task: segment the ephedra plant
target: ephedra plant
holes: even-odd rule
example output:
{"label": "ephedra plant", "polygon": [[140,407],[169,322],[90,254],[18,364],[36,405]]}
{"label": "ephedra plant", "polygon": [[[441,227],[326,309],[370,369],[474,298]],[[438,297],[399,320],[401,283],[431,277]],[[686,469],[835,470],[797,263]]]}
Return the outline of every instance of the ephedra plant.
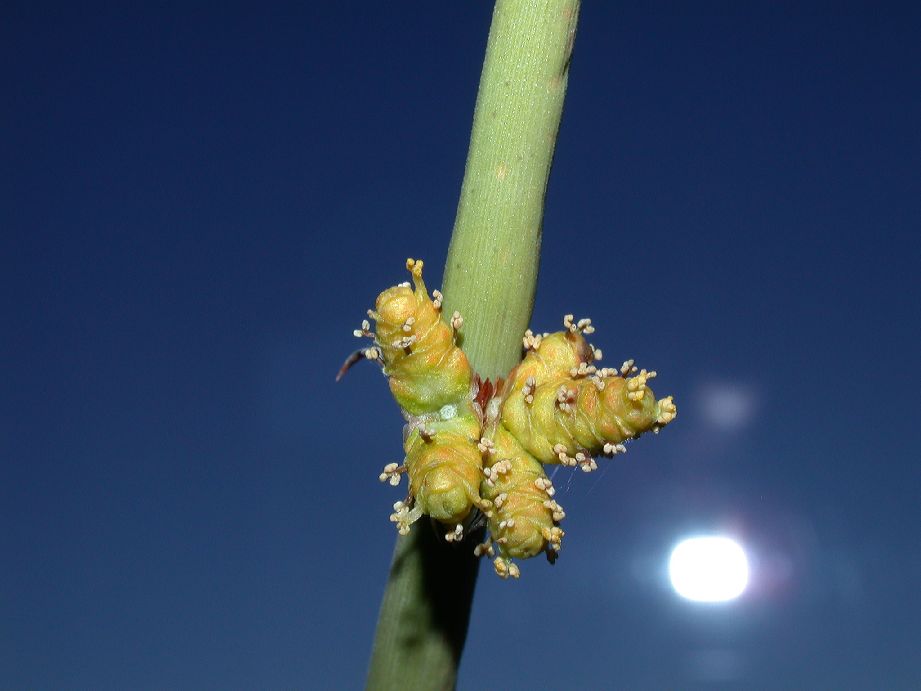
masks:
{"label": "ephedra plant", "polygon": [[602,352],[585,338],[593,332],[591,320],[565,315],[561,332],[537,334],[528,329],[536,283],[544,200],[566,89],[579,9],[579,0],[498,0],[494,11],[476,105],[468,159],[445,271],[444,292],[429,292],[423,280],[423,261],[407,259],[410,280],[381,292],[355,336],[369,340],[342,368],[362,359],[378,362],[406,419],[402,461],[385,464],[379,479],[406,488],[390,514],[399,536],[378,623],[368,679],[369,689],[443,689],[453,687],[469,619],[479,556],[489,556],[496,574],[505,579],[521,577],[519,561],[542,554],[553,563],[563,546],[565,513],[544,468],[553,463],[589,472],[598,468],[598,457],[624,453],[626,443],[648,431],[656,432],[676,417],[672,397],[656,399],[648,384],[657,373],[636,367],[631,359],[611,368],[600,366]]}

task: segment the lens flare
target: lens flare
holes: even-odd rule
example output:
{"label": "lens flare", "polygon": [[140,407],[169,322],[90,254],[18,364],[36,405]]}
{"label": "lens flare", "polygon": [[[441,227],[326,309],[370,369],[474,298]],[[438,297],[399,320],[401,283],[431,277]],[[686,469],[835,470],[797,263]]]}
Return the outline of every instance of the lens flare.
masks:
{"label": "lens flare", "polygon": [[748,561],[745,552],[737,542],[727,537],[719,536],[700,536],[683,540],[673,549],[669,562],[669,575],[674,590],[681,596],[691,601],[712,603],[733,600],[743,593],[748,583],[749,575]]}

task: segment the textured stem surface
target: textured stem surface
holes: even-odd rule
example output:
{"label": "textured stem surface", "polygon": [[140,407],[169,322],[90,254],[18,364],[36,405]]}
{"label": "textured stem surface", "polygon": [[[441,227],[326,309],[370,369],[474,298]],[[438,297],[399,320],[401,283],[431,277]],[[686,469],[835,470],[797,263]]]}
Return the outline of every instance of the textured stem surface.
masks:
{"label": "textured stem surface", "polygon": [[475,370],[485,377],[503,376],[520,360],[521,338],[529,323],[536,285],[545,195],[564,99],[579,7],[578,0],[498,0],[495,8],[476,106],[469,154],[443,284],[447,314],[458,309],[465,319],[463,347]]}
{"label": "textured stem surface", "polygon": [[[444,277],[445,313],[459,310],[465,318],[462,345],[475,370],[485,378],[504,375],[520,360],[522,335],[530,320],[537,278],[544,199],[563,104],[579,6],[578,0],[498,0],[494,11],[476,105],[468,159]],[[471,547],[484,536],[482,529],[473,533],[460,545],[444,543],[426,520],[417,522],[408,536],[398,540],[377,627],[368,680],[369,689],[453,689],[469,620],[478,564]]]}

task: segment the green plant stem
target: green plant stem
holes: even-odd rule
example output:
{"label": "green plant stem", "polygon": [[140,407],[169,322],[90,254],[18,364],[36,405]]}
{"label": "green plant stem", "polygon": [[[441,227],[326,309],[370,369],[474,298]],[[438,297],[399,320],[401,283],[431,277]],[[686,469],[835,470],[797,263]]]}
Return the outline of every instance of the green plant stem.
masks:
{"label": "green plant stem", "polygon": [[545,194],[563,106],[579,7],[579,0],[499,0],[495,7],[477,101],[467,163],[443,281],[446,311],[459,310],[465,319],[463,347],[475,369],[484,377],[504,376],[520,359],[521,338],[530,320],[536,286]]}
{"label": "green plant stem", "polygon": [[[579,7],[579,0],[496,0],[477,100],[470,147],[444,278],[445,312],[460,311],[465,319],[462,345],[475,370],[485,378],[505,375],[521,358],[521,338],[530,320],[537,278],[544,199],[563,105]],[[420,519],[408,536],[398,539],[376,631],[368,679],[369,689],[453,689],[469,621],[478,564],[471,546],[482,539],[483,528],[458,545],[444,543],[428,522]]]}

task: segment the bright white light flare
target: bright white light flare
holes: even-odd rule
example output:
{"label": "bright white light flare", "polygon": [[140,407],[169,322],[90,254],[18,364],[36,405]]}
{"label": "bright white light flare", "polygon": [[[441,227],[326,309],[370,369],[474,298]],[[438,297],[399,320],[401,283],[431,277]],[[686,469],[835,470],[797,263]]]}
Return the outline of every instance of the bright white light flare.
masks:
{"label": "bright white light flare", "polygon": [[734,599],[743,593],[748,583],[749,573],[748,562],[744,551],[740,545],[730,538],[718,536],[702,536],[683,540],[673,549],[669,562],[669,573],[672,585],[676,592],[686,599],[699,602],[721,602]]}

